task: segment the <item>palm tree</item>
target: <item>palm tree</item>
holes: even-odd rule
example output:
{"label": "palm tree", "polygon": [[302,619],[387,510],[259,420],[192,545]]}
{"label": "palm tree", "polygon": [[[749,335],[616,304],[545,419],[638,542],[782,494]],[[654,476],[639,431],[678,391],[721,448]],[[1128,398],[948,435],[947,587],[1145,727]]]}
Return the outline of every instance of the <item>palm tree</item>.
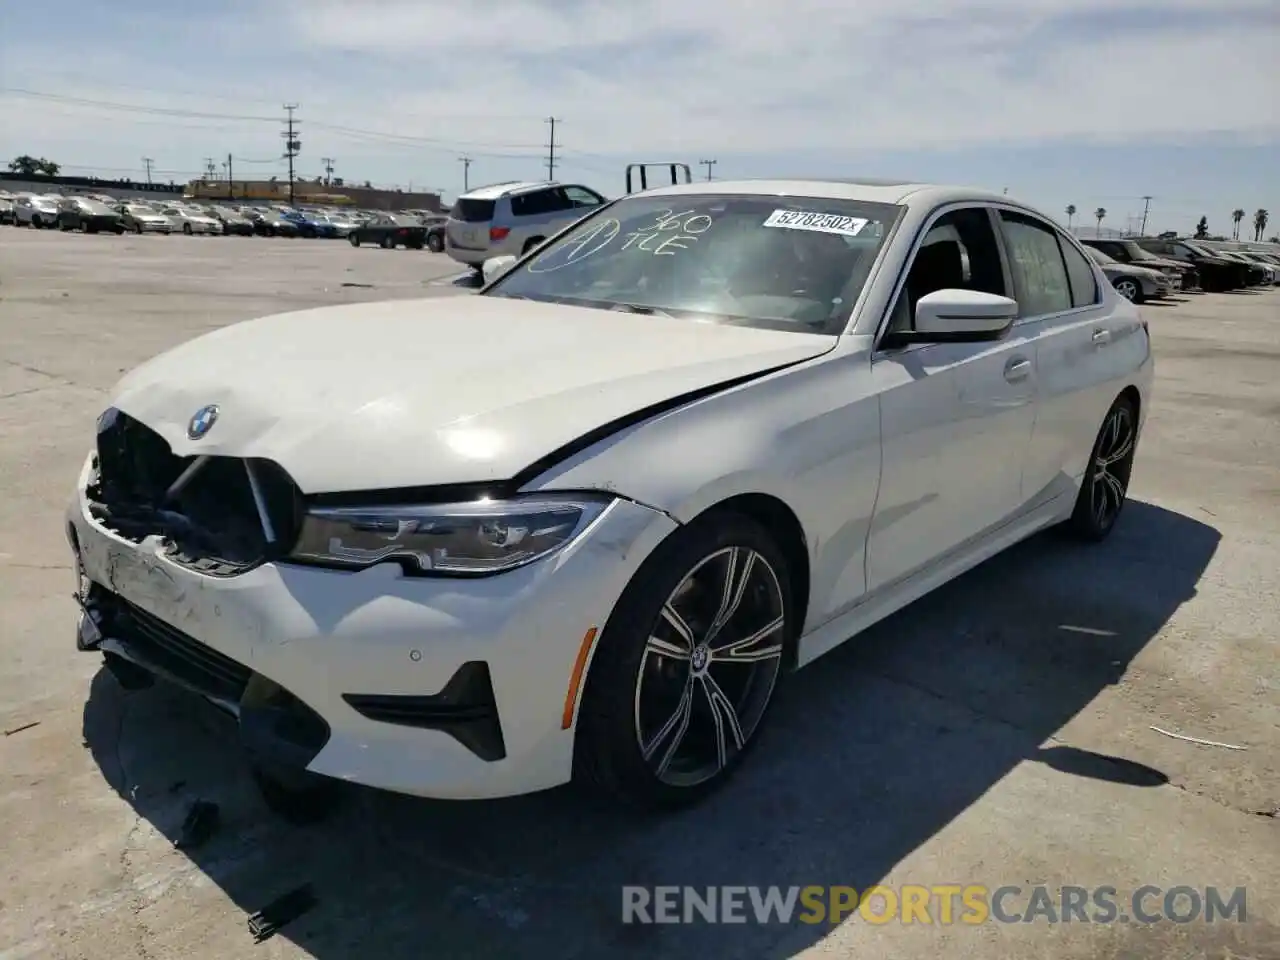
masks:
{"label": "palm tree", "polygon": [[1240,224],[1246,214],[1245,210],[1241,208],[1237,208],[1232,213],[1232,219],[1234,226],[1233,240],[1238,240],[1239,236]]}
{"label": "palm tree", "polygon": [[1094,212],[1094,216],[1097,223],[1097,233],[1100,234],[1102,222],[1107,215],[1107,210],[1103,207],[1098,207]]}
{"label": "palm tree", "polygon": [[1068,227],[1070,228],[1072,224],[1072,220],[1077,211],[1077,207],[1073,204],[1068,204],[1065,211],[1068,217]]}
{"label": "palm tree", "polygon": [[1255,212],[1253,220],[1255,232],[1255,241],[1261,241],[1264,232],[1269,221],[1269,215],[1266,209],[1260,208]]}

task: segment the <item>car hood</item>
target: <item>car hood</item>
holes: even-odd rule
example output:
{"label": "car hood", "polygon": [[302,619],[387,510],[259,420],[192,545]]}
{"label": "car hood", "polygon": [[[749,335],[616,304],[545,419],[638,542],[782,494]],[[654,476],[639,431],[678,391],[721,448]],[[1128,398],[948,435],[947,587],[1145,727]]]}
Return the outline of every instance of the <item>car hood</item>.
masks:
{"label": "car hood", "polygon": [[1137,266],[1137,264],[1123,264],[1119,263],[1113,264],[1102,264],[1102,269],[1108,276],[1117,275],[1124,275],[1133,276],[1150,280],[1167,280],[1166,276],[1158,270]]}
{"label": "car hood", "polygon": [[[222,328],[158,356],[124,378],[116,390],[111,404],[157,431],[180,457],[201,454],[266,458],[282,466],[305,493],[328,493],[509,479],[539,459],[617,420],[700,390],[816,357],[835,347],[835,336],[765,330],[495,297],[459,296],[435,299],[346,305],[278,315]],[[202,440],[189,440],[186,426],[196,411],[211,403],[219,406],[218,420]]]}

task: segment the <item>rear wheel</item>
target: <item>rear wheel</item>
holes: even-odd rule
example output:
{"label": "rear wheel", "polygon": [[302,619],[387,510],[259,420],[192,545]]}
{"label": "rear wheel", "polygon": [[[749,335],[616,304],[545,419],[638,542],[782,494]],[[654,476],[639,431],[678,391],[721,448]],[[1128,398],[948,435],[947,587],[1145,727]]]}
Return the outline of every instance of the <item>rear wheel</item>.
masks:
{"label": "rear wheel", "polygon": [[183,223],[183,233],[187,236],[192,236],[194,231],[192,225],[189,223]]}
{"label": "rear wheel", "polygon": [[543,243],[545,238],[541,237],[534,237],[527,240],[522,249],[522,256],[528,253],[533,249],[542,243]]}
{"label": "rear wheel", "polygon": [[428,235],[426,243],[429,250],[434,253],[441,253],[444,249],[444,242],[442,237],[436,233]]}
{"label": "rear wheel", "polygon": [[356,233],[352,232],[348,237],[349,243],[354,247],[359,247],[361,242],[360,237]]}
{"label": "rear wheel", "polygon": [[599,642],[584,691],[575,747],[575,778],[614,800],[649,809],[677,807],[698,801],[726,781],[747,754],[770,706],[794,625],[786,559],[766,530],[749,518],[723,511],[703,518],[672,535],[645,563],[622,595]]}
{"label": "rear wheel", "polygon": [[394,249],[396,245],[394,238],[387,236],[382,239],[380,246],[385,249]]}
{"label": "rear wheel", "polygon": [[1114,527],[1127,499],[1127,489],[1132,472],[1137,438],[1137,410],[1130,398],[1122,396],[1115,401],[1106,416],[1097,436],[1073,513],[1068,523],[1071,532],[1081,539],[1097,542],[1106,538]]}

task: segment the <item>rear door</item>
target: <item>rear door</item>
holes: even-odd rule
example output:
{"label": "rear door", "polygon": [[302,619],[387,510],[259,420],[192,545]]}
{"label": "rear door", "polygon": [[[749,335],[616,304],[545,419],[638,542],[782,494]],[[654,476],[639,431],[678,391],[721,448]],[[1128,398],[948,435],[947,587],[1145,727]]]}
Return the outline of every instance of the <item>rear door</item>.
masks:
{"label": "rear door", "polygon": [[1019,210],[1001,209],[999,218],[1023,318],[1036,326],[1035,354],[1038,379],[1037,415],[1024,466],[1023,495],[1029,506],[1045,503],[1059,495],[1072,494],[1085,467],[1098,427],[1116,393],[1110,387],[1115,375],[1108,362],[1112,341],[1121,337],[1103,292],[1107,281],[1069,237],[1044,220]]}

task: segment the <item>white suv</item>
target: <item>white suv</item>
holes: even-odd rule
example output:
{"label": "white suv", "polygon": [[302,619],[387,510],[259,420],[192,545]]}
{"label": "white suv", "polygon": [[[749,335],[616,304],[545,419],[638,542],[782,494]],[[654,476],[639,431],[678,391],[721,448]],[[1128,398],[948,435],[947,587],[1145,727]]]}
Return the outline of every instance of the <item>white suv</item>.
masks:
{"label": "white suv", "polygon": [[516,182],[496,184],[475,189],[460,196],[451,210],[445,228],[445,251],[456,261],[478,269],[491,257],[506,255],[520,256],[607,201],[600,194],[584,186],[563,184],[556,182]]}

